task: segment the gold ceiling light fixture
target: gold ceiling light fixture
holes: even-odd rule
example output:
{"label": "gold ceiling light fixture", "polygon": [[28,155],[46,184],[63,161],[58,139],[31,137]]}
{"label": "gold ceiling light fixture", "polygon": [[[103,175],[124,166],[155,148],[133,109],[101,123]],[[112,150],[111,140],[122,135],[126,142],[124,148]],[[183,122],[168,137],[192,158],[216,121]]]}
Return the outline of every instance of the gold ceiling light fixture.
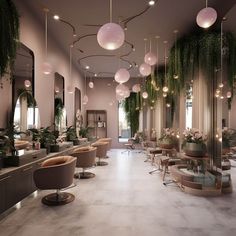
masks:
{"label": "gold ceiling light fixture", "polygon": [[45,14],[45,60],[42,65],[42,70],[45,75],[50,75],[52,71],[52,67],[50,63],[48,61],[48,15],[49,9],[47,8],[43,8],[43,10]]}
{"label": "gold ceiling light fixture", "polygon": [[58,15],[54,15],[53,18],[54,20],[59,21],[69,26],[72,30],[73,37],[76,37],[77,36],[75,27],[69,22],[63,19]]}

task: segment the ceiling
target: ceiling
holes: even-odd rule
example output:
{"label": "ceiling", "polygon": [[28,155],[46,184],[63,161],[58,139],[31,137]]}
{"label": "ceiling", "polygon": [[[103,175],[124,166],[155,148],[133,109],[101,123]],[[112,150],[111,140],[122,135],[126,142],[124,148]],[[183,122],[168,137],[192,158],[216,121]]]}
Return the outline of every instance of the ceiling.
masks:
{"label": "ceiling", "polygon": [[[44,22],[44,13],[42,8],[46,7],[50,10],[48,26],[48,33],[57,41],[59,46],[69,54],[69,48],[72,42],[82,36],[89,34],[96,34],[93,36],[84,38],[74,44],[73,51],[73,61],[77,64],[79,69],[83,71],[86,65],[90,65],[90,76],[94,76],[94,73],[99,74],[99,77],[112,77],[119,67],[118,56],[131,52],[127,57],[123,57],[127,62],[120,60],[120,66],[129,68],[129,62],[132,64],[130,71],[132,77],[138,77],[139,73],[138,68],[133,65],[139,65],[143,62],[144,54],[144,38],[148,38],[148,44],[147,48],[149,48],[149,39],[152,38],[152,49],[156,54],[156,41],[155,36],[160,36],[159,43],[159,61],[162,65],[164,61],[164,46],[163,41],[168,41],[167,46],[169,49],[173,44],[175,39],[174,30],[179,30],[178,37],[191,31],[198,28],[195,19],[198,12],[205,7],[205,0],[158,0],[154,6],[149,8],[146,12],[128,23],[125,33],[126,41],[134,45],[135,51],[132,51],[130,45],[126,44],[120,49],[113,51],[107,51],[99,46],[96,39],[96,35],[99,27],[95,26],[86,26],[87,24],[98,25],[102,25],[109,22],[109,0],[50,0],[23,0],[43,24]],[[113,0],[113,22],[118,22],[140,13],[148,6],[148,0]],[[236,2],[236,0],[209,0],[207,5],[215,8],[218,14],[218,19],[221,19],[233,6]],[[72,28],[66,24],[59,21],[55,21],[52,16],[57,13],[62,19],[67,21],[73,25],[76,29],[77,37],[73,37],[72,32]],[[219,27],[219,21],[212,27]],[[97,56],[99,55],[109,55],[107,56]]]}

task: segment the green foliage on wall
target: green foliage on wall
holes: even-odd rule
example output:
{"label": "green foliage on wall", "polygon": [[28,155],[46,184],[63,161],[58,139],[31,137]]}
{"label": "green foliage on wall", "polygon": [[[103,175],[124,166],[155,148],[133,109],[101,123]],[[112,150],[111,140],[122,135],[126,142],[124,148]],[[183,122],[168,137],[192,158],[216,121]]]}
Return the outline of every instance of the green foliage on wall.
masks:
{"label": "green foliage on wall", "polygon": [[[213,79],[215,75],[220,68],[221,52],[221,33],[212,31],[206,31],[198,33],[199,32],[184,36],[177,40],[176,44],[171,48],[169,57],[168,70],[168,85],[170,90],[174,90],[175,93],[180,93],[186,86],[189,82],[197,77],[200,67],[202,72],[206,75],[208,79]],[[225,64],[224,70],[229,71],[227,81],[230,88],[233,88],[233,85],[236,79],[235,77],[236,73],[236,40],[234,36],[229,32],[223,33],[223,57]],[[177,74],[179,78],[174,80],[174,74]]]}
{"label": "green foliage on wall", "polygon": [[133,137],[136,132],[138,131],[139,125],[139,110],[138,108],[140,104],[140,102],[141,101],[137,100],[137,94],[135,93],[130,93],[130,96],[124,100],[124,103],[123,103],[126,114],[126,118],[129,125],[130,125],[131,131],[131,136]]}
{"label": "green foliage on wall", "polygon": [[17,46],[17,42],[19,38],[19,16],[16,8],[14,4],[11,0],[1,0],[0,3],[0,59],[0,75],[1,77],[5,74],[7,69],[9,65],[12,65],[15,58]]}

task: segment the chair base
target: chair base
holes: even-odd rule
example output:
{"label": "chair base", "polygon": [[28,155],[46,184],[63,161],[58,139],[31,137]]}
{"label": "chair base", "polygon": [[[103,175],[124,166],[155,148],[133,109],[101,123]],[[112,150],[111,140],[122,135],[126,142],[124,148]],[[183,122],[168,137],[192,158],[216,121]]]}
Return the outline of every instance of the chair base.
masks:
{"label": "chair base", "polygon": [[74,176],[74,178],[79,179],[85,179],[94,178],[96,175],[94,173],[88,172],[78,172],[80,173],[75,173]]}
{"label": "chair base", "polygon": [[104,161],[100,161],[96,162],[96,165],[99,166],[103,166],[108,165],[108,163]]}
{"label": "chair base", "polygon": [[42,203],[49,206],[55,206],[64,205],[69,203],[73,201],[74,201],[75,197],[73,194],[65,192],[61,193],[58,193],[60,194],[54,193],[50,194],[42,198]]}

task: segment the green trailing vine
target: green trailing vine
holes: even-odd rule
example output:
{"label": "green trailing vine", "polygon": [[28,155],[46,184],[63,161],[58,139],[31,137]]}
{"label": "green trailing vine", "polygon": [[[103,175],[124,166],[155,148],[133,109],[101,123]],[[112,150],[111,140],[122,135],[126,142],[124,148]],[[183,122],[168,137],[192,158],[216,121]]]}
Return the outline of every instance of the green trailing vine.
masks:
{"label": "green trailing vine", "polygon": [[[140,106],[140,99],[137,99],[137,94],[135,93],[130,93],[130,96],[124,100],[124,103],[123,103],[127,121],[130,126],[131,130],[131,136],[133,137],[136,132],[138,131],[139,125],[139,111],[138,107]],[[140,98],[140,95],[139,96]]]}
{"label": "green trailing vine", "polygon": [[[202,72],[206,75],[209,80],[215,77],[215,73],[220,70],[221,47],[220,42],[221,36],[220,32],[209,31],[203,32],[197,32],[190,35],[183,36],[182,38],[178,39],[175,45],[171,48],[169,57],[168,70],[168,86],[170,91],[174,91],[175,94],[179,94],[182,90],[186,89],[187,84],[192,80],[193,80],[197,77],[200,67]],[[224,53],[225,66],[224,70],[228,71],[227,82],[232,92],[234,87],[236,71],[236,40],[231,32],[226,32],[223,36],[223,47],[227,53]],[[178,74],[179,79],[174,79],[174,74]]]}
{"label": "green trailing vine", "polygon": [[14,4],[11,0],[1,0],[0,3],[0,59],[1,57],[0,64],[0,74],[1,78],[6,72],[9,65],[10,67],[13,63],[15,58],[17,47],[17,43],[19,39],[19,16],[16,8]]}

